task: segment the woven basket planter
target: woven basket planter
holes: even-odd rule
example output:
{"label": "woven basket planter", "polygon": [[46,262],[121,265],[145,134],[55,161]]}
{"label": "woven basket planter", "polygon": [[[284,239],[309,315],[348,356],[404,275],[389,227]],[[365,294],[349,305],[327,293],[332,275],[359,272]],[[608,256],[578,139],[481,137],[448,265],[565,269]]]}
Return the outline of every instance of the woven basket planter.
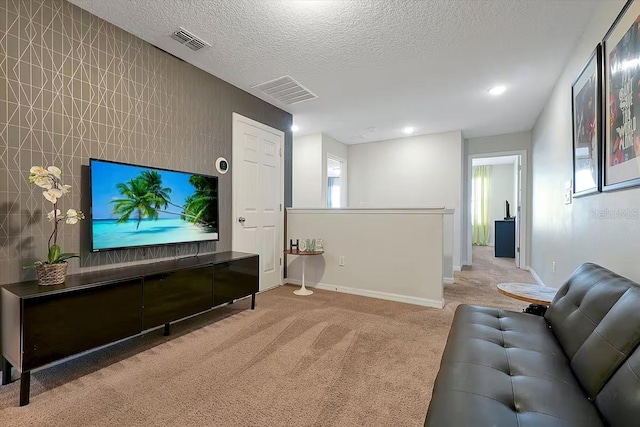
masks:
{"label": "woven basket planter", "polygon": [[66,262],[60,262],[62,263],[48,264],[42,264],[35,267],[39,284],[39,285],[44,286],[48,286],[61,284],[65,282],[68,263]]}

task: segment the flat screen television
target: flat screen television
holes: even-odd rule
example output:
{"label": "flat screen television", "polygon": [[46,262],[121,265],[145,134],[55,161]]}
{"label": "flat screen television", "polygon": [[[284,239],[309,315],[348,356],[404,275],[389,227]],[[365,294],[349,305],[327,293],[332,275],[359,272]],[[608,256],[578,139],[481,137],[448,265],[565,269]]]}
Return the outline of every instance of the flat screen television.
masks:
{"label": "flat screen television", "polygon": [[94,159],[90,159],[91,203],[91,250],[94,252],[106,250],[159,245],[219,240],[218,183],[218,177]]}

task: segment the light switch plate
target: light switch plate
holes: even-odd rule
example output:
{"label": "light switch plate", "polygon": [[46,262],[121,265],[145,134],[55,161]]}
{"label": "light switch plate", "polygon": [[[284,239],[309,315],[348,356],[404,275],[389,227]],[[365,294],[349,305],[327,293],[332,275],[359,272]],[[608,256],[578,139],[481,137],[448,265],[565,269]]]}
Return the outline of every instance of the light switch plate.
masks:
{"label": "light switch plate", "polygon": [[564,195],[564,201],[565,205],[568,205],[572,203],[572,190],[570,189],[566,189]]}

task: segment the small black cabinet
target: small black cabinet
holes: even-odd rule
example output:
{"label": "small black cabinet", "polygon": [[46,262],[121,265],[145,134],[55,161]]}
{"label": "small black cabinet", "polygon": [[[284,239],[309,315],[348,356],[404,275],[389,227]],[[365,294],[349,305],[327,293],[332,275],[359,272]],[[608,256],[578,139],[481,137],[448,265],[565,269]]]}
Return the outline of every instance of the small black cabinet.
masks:
{"label": "small black cabinet", "polygon": [[499,220],[495,222],[495,257],[502,257],[515,258],[515,220]]}

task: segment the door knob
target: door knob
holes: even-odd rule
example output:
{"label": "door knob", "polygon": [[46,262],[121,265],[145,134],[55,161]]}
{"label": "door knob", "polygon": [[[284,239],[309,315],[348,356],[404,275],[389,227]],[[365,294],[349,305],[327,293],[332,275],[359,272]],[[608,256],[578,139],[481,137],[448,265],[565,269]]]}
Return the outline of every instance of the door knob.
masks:
{"label": "door knob", "polygon": [[239,217],[238,220],[240,223],[243,223],[247,220],[243,217]]}

